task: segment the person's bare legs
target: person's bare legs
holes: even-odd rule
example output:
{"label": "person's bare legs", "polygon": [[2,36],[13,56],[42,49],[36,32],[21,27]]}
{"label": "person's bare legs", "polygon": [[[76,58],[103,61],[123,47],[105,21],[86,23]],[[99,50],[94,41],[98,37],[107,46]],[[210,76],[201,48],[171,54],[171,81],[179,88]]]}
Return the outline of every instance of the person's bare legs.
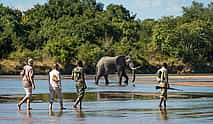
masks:
{"label": "person's bare legs", "polygon": [[66,109],[63,107],[63,101],[60,101],[60,110]]}
{"label": "person's bare legs", "polygon": [[30,105],[30,101],[31,101],[30,97],[28,97],[27,102],[27,110],[31,110]]}
{"label": "person's bare legs", "polygon": [[51,86],[49,89],[50,95],[49,93],[50,97],[49,106],[49,111],[52,111],[52,107],[54,100],[55,92],[53,88]]}
{"label": "person's bare legs", "polygon": [[18,106],[17,104],[18,108],[18,111],[21,111],[21,106],[18,102]]}
{"label": "person's bare legs", "polygon": [[28,101],[29,96],[26,95],[23,99],[22,97],[22,99],[18,104],[18,111],[21,111],[21,106],[27,99]]}
{"label": "person's bare legs", "polygon": [[26,93],[27,94],[23,97],[25,98],[21,98],[23,99],[18,103],[18,111],[21,111],[21,106],[26,100],[27,102],[27,109],[30,109],[30,101],[32,92],[32,88],[24,88]]}
{"label": "person's bare legs", "polygon": [[72,107],[72,108],[76,109],[78,104],[80,103],[80,109],[82,109],[82,101],[83,97],[79,98],[77,98],[75,102]]}
{"label": "person's bare legs", "polygon": [[166,109],[166,100],[164,100],[164,106]]}
{"label": "person's bare legs", "polygon": [[49,105],[49,111],[52,111],[52,106],[53,102],[50,102]]}
{"label": "person's bare legs", "polygon": [[63,100],[62,93],[62,89],[60,88],[59,87],[56,91],[58,98],[58,100],[60,105],[60,109],[61,111],[66,108],[63,107]]}
{"label": "person's bare legs", "polygon": [[26,114],[27,112],[27,117],[30,118],[31,118],[32,114],[31,116],[31,112],[32,111],[28,110],[27,110]]}
{"label": "person's bare legs", "polygon": [[160,100],[159,107],[162,107],[162,103],[164,100],[164,98],[161,98]]}
{"label": "person's bare legs", "polygon": [[82,98],[80,101],[80,111],[82,108]]}
{"label": "person's bare legs", "polygon": [[80,98],[77,98],[75,101],[75,102],[72,107],[73,108],[77,108],[78,103],[80,102]]}

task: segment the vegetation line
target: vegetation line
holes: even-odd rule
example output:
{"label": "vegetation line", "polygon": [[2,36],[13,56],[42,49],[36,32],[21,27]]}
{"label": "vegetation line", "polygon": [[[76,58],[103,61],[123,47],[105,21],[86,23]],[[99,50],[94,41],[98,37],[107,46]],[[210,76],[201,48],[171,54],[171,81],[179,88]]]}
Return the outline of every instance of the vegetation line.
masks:
{"label": "vegetation line", "polygon": [[0,4],[0,74],[18,74],[18,72],[28,57],[36,59],[35,66],[35,72],[42,74],[46,74],[49,70],[50,65],[56,61],[63,65],[63,73],[69,74],[76,60],[79,59],[84,61],[87,73],[94,73],[96,62],[103,56],[114,56],[124,54],[128,54],[132,56],[137,66],[141,66],[137,73],[154,73],[158,65],[164,62],[168,63],[174,73],[191,72],[212,72],[213,68],[213,2],[206,6],[200,3],[194,1],[190,7],[183,7],[183,15],[176,17],[163,17],[157,20],[151,19],[137,20],[135,14],[130,14],[130,11],[121,5],[116,5],[110,4],[104,9],[104,5],[93,0],[50,0],[43,5],[36,5],[31,9],[23,12],[6,7]]}

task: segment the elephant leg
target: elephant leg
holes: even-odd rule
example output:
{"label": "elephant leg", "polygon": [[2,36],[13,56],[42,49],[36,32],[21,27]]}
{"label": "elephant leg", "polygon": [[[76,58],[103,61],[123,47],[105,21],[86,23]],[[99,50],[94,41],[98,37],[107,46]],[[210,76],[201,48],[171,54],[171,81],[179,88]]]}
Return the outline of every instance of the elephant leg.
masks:
{"label": "elephant leg", "polygon": [[127,85],[128,85],[128,81],[129,79],[127,75],[125,74],[127,73],[123,73],[123,76],[126,78],[125,83]]}
{"label": "elephant leg", "polygon": [[108,85],[109,83],[108,79],[108,75],[104,75],[105,81],[105,85]]}
{"label": "elephant leg", "polygon": [[98,85],[99,81],[99,80],[101,76],[100,74],[97,74],[95,78],[95,84]]}
{"label": "elephant leg", "polygon": [[118,73],[119,83],[120,87],[122,83],[122,73]]}

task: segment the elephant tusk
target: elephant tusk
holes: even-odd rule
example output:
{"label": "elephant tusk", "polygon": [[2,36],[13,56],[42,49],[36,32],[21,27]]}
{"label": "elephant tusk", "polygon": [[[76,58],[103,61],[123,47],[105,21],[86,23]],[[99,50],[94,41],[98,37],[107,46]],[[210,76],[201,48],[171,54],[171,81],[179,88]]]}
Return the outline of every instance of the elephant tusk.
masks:
{"label": "elephant tusk", "polygon": [[138,69],[142,67],[140,66],[136,66],[138,67],[133,67],[135,68],[131,67],[132,71],[133,76],[132,74],[133,77],[133,79],[132,82],[134,88],[135,86],[135,70],[136,70]]}
{"label": "elephant tusk", "polygon": [[135,70],[141,68],[141,66],[137,66],[139,67],[131,67],[132,70]]}

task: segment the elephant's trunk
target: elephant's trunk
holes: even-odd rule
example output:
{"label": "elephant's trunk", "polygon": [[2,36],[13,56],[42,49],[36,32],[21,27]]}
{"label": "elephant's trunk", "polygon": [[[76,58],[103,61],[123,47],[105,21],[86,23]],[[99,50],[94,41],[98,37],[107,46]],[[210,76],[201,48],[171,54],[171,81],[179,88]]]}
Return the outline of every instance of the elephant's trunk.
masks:
{"label": "elephant's trunk", "polygon": [[132,71],[132,78],[133,76],[132,83],[135,88],[135,72],[136,68],[134,68],[134,63],[132,61],[130,64],[129,62],[129,66]]}
{"label": "elephant's trunk", "polygon": [[140,66],[136,67],[134,67],[134,63],[132,62],[128,64],[130,65],[129,66],[132,71],[132,77],[133,75],[132,83],[135,88],[135,70],[139,68],[140,68]]}

